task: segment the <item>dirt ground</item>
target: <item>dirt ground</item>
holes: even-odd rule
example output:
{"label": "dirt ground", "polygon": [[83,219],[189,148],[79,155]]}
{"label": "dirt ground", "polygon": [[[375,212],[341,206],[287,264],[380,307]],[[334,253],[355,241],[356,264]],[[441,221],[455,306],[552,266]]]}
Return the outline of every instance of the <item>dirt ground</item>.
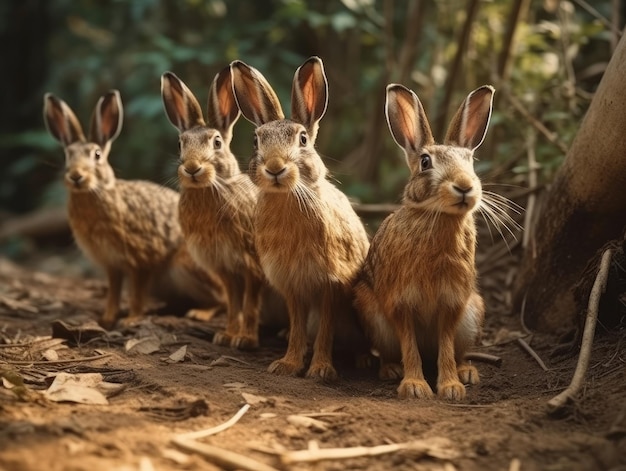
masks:
{"label": "dirt ground", "polygon": [[[476,351],[500,357],[501,365],[477,362],[482,382],[469,388],[465,402],[454,404],[439,400],[405,401],[396,398],[396,384],[378,381],[375,369],[356,370],[346,358],[336,360],[341,381],[330,385],[303,378],[275,377],[265,371],[271,361],[281,356],[286,343],[272,332],[264,332],[259,351],[242,352],[213,345],[209,340],[222,321],[219,317],[207,323],[171,315],[150,316],[143,324],[106,335],[90,327],[102,308],[106,285],[100,280],[48,275],[0,260],[0,370],[5,375],[0,390],[0,469],[10,471],[69,470],[223,470],[213,460],[172,443],[177,434],[210,428],[229,420],[247,401],[251,407],[233,427],[198,442],[225,449],[278,469],[313,470],[479,470],[579,470],[626,469],[626,344],[623,331],[607,332],[599,328],[583,393],[575,404],[557,416],[549,415],[546,402],[570,384],[577,354],[552,355],[558,342],[554,337],[524,334],[519,314],[509,314],[504,293],[509,275],[483,277],[489,310],[483,343]],[[104,380],[123,388],[108,397],[108,405],[51,401],[42,394],[60,371],[77,374],[101,373]],[[285,464],[277,454],[295,450],[377,446],[413,442],[415,447],[379,455],[309,463]],[[155,339],[153,354],[127,350],[129,339]],[[518,343],[521,335],[548,367],[546,372]],[[48,340],[54,334],[69,339],[64,342]],[[58,319],[70,326],[68,333],[59,328]],[[23,379],[25,386],[14,388]]]}

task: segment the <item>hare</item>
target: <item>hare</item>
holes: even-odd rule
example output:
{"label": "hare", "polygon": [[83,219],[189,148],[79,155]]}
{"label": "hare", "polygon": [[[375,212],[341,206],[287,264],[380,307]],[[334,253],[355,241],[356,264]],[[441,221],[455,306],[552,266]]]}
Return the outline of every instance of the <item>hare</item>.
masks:
{"label": "hare", "polygon": [[367,234],[347,197],[327,179],[327,169],[314,147],[319,123],[326,110],[328,86],[321,59],[312,56],[298,68],[294,76],[291,102],[292,120],[285,119],[277,95],[260,72],[240,61],[231,62],[233,88],[237,103],[244,117],[256,125],[253,153],[248,172],[260,191],[254,216],[256,246],[264,273],[269,281],[286,300],[290,326],[287,351],[283,358],[273,362],[267,370],[277,375],[295,375],[302,371],[307,350],[307,328],[316,329],[313,354],[307,376],[333,381],[337,374],[332,362],[332,346],[335,328],[350,330],[350,316],[353,312],[351,286],[369,247]]}
{"label": "hare", "polygon": [[387,121],[394,140],[404,151],[411,175],[405,189],[402,207],[384,220],[374,237],[368,254],[355,284],[355,302],[362,324],[381,360],[380,377],[386,379],[402,377],[402,369],[398,363],[401,358],[405,373],[397,391],[402,398],[429,398],[433,393],[423,374],[422,359],[437,362],[437,392],[440,397],[451,400],[462,400],[466,393],[463,383],[478,384],[479,377],[477,369],[463,360],[467,348],[476,342],[481,332],[484,313],[484,303],[477,291],[477,275],[475,267],[476,228],[473,214],[481,203],[482,192],[481,183],[473,170],[473,152],[483,141],[490,120],[494,90],[491,86],[480,87],[469,94],[458,110],[449,127],[443,145],[436,144],[423,108],[416,94],[398,83],[387,86],[385,108]]}
{"label": "hare", "polygon": [[121,131],[123,110],[119,91],[113,90],[99,98],[92,116],[89,140],[86,139],[76,115],[64,101],[49,93],[44,96],[44,120],[50,134],[61,143],[65,152],[65,171],[64,182],[69,192],[68,205],[69,222],[75,239],[84,254],[105,270],[108,280],[108,293],[105,311],[100,323],[107,328],[113,327],[118,319],[122,286],[125,276],[130,279],[129,319],[136,319],[143,315],[146,296],[150,288],[165,301],[185,295],[206,306],[216,306],[223,303],[222,286],[213,275],[199,268],[192,260],[183,241],[178,219],[178,192],[147,181],[130,181],[117,179],[108,160],[111,145]]}
{"label": "hare", "polygon": [[209,91],[207,122],[205,122],[200,105],[191,91],[175,74],[168,72],[162,75],[161,84],[162,97],[166,113],[170,121],[179,131],[180,164],[177,171],[181,194],[179,206],[179,215],[183,233],[194,259],[202,266],[218,273],[225,284],[228,301],[227,327],[225,333],[216,333],[214,343],[245,349],[258,347],[258,327],[265,280],[254,244],[253,218],[258,192],[247,174],[241,172],[238,162],[230,149],[233,127],[240,115],[232,90],[230,68],[226,67],[215,76]]}

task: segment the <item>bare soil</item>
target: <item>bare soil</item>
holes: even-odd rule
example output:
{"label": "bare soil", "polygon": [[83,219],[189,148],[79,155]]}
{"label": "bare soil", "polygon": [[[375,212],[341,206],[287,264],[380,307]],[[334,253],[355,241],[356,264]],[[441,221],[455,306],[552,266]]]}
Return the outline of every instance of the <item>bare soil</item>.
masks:
{"label": "bare soil", "polygon": [[[549,414],[546,402],[569,384],[577,358],[576,352],[554,355],[558,338],[525,334],[518,315],[507,314],[504,276],[483,279],[489,310],[483,345],[476,350],[502,358],[501,366],[480,362],[481,384],[469,387],[466,401],[454,404],[439,400],[405,401],[396,398],[396,384],[378,381],[375,368],[357,370],[347,358],[336,359],[341,381],[330,385],[299,377],[277,377],[265,372],[271,361],[281,356],[286,344],[275,332],[264,331],[260,350],[246,353],[213,345],[210,338],[223,319],[204,322],[166,314],[150,316],[141,324],[106,335],[82,338],[57,351],[62,364],[43,359],[33,348],[35,338],[52,334],[52,323],[59,319],[79,327],[96,319],[104,304],[105,286],[101,280],[53,276],[0,261],[0,371],[18,373],[25,381],[26,391],[19,394],[0,383],[0,469],[9,471],[62,470],[213,470],[222,468],[204,456],[180,449],[170,441],[176,434],[209,428],[229,420],[248,400],[252,406],[234,427],[201,441],[252,458],[279,469],[316,470],[445,470],[579,470],[626,469],[626,344],[623,330],[606,331],[599,327],[583,394],[564,412],[556,416]],[[378,456],[284,465],[277,456],[257,450],[306,450],[314,440],[320,449],[384,445],[436,438],[442,438],[448,454],[399,451]],[[108,406],[48,401],[41,394],[51,383],[47,376],[61,371],[72,373],[101,372],[106,381],[125,385],[122,391],[108,398]],[[154,334],[160,341],[159,350],[149,355],[125,351],[126,341]],[[517,338],[521,335],[547,365],[547,372],[519,346]],[[323,423],[307,427],[289,417],[309,413],[331,413],[315,417]],[[184,361],[175,362],[167,358],[185,344],[188,348]]]}

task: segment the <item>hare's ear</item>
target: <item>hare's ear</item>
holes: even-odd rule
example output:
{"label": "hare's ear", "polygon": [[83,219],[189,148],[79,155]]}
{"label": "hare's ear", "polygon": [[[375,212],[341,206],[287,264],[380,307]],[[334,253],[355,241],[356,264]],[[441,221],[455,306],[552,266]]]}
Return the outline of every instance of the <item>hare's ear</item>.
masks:
{"label": "hare's ear", "polygon": [[201,108],[198,101],[189,88],[172,72],[165,72],[161,78],[161,90],[162,98],[167,116],[171,123],[181,132],[183,132],[195,126],[201,126],[205,124],[203,117]]}
{"label": "hare's ear", "polygon": [[444,142],[444,144],[461,146],[474,150],[482,143],[486,134],[491,115],[493,103],[493,98],[495,90],[492,86],[486,85],[471,92],[464,101],[453,118],[448,129]]}
{"label": "hare's ear", "polygon": [[245,118],[258,126],[271,121],[280,120],[284,119],[284,114],[277,96],[273,89],[261,73],[257,70],[241,61],[237,60],[230,63],[230,68],[232,76],[232,83],[234,95],[238,106]]}
{"label": "hare's ear", "polygon": [[396,84],[389,84],[386,89],[386,95],[385,112],[388,125],[395,142],[404,150],[408,160],[409,154],[416,152],[424,146],[434,144],[434,140],[430,126],[423,107],[420,101],[415,93],[402,85]]}
{"label": "hare's ear", "polygon": [[101,97],[98,101],[92,115],[90,130],[90,140],[98,144],[103,147],[117,138],[122,128],[123,118],[123,107],[119,91],[115,90],[111,90]]}
{"label": "hare's ear", "polygon": [[215,77],[211,85],[209,93],[208,106],[207,125],[220,131],[224,140],[229,143],[231,139],[232,127],[240,116],[240,112],[234,97],[231,76],[230,67],[226,67],[219,72]]}
{"label": "hare's ear", "polygon": [[66,103],[49,92],[44,95],[44,105],[43,114],[45,125],[52,136],[56,139],[65,147],[77,141],[85,142],[85,137],[82,128],[74,113]]}
{"label": "hare's ear", "polygon": [[325,113],[328,101],[328,84],[321,59],[315,56],[310,58],[299,67],[295,73],[293,82],[291,100],[291,111],[293,120],[302,124],[307,128],[307,132],[314,138],[317,132],[317,125]]}

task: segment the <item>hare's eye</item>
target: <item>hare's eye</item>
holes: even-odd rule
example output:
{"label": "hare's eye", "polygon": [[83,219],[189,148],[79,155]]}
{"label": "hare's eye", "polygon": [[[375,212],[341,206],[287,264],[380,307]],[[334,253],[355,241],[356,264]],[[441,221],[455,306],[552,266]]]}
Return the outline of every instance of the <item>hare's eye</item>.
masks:
{"label": "hare's eye", "polygon": [[179,139],[178,144],[178,148],[179,152],[181,151],[182,147],[182,143]]}
{"label": "hare's eye", "polygon": [[222,142],[220,137],[218,136],[216,136],[214,140],[214,148],[217,149],[221,149],[222,147]]}
{"label": "hare's eye", "polygon": [[101,150],[97,149],[96,149],[94,153],[95,160],[98,161],[100,160],[101,156]]}
{"label": "hare's eye", "polygon": [[300,145],[304,147],[305,146],[306,146],[308,142],[308,138],[306,132],[304,131],[300,133]]}
{"label": "hare's eye", "polygon": [[432,168],[432,163],[431,158],[428,154],[424,154],[421,156],[420,165],[420,170],[423,171]]}
{"label": "hare's eye", "polygon": [[258,136],[256,135],[255,134],[253,142],[254,148],[254,149],[258,149]]}

